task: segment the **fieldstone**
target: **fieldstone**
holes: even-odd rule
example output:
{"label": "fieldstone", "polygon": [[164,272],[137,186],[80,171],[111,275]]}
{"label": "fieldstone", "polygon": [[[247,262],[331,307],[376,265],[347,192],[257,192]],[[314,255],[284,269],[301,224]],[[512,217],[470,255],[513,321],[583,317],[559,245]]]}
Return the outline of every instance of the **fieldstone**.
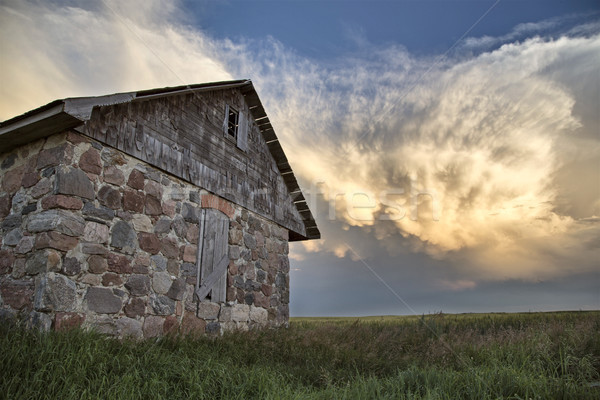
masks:
{"label": "fieldstone", "polygon": [[77,237],[83,235],[85,226],[85,220],[82,218],[70,212],[62,210],[49,210],[31,216],[27,224],[27,229],[31,232],[37,233],[38,232],[57,231],[66,235]]}
{"label": "fieldstone", "polygon": [[169,232],[171,228],[171,220],[163,217],[157,221],[154,227],[154,233],[159,234],[164,234]]}
{"label": "fieldstone", "polygon": [[99,218],[105,220],[111,220],[115,217],[115,212],[108,208],[101,205],[97,207],[91,202],[87,202],[84,206],[82,211],[84,215],[91,217]]}
{"label": "fieldstone", "polygon": [[145,203],[145,213],[149,215],[161,215],[162,213],[162,208],[160,200],[157,199],[151,196],[146,196]]}
{"label": "fieldstone", "polygon": [[0,218],[4,218],[5,217],[10,213],[12,201],[10,194],[3,194],[5,195],[0,195]]}
{"label": "fieldstone", "polygon": [[114,166],[110,165],[104,168],[104,181],[118,186],[122,186],[124,184],[125,180],[123,172],[118,168]]}
{"label": "fieldstone", "polygon": [[221,329],[221,326],[219,322],[217,321],[213,321],[206,324],[205,333],[214,335],[215,334],[219,334]]}
{"label": "fieldstone", "polygon": [[132,170],[129,176],[127,184],[131,188],[140,190],[144,188],[144,174],[140,171],[136,169]]}
{"label": "fieldstone", "polygon": [[106,255],[108,252],[107,248],[104,245],[92,243],[82,243],[81,248],[82,253],[86,254],[99,255]]}
{"label": "fieldstone", "polygon": [[37,211],[37,203],[31,203],[29,204],[28,204],[22,209],[21,214],[24,215],[30,214],[32,212]]}
{"label": "fieldstone", "polygon": [[191,263],[196,262],[197,254],[197,246],[189,245],[185,245],[183,251],[183,261],[185,262],[189,262]]}
{"label": "fieldstone", "polygon": [[139,246],[142,250],[146,251],[151,254],[156,254],[160,251],[161,243],[156,235],[151,233],[141,232],[138,234],[138,238]]}
{"label": "fieldstone", "polygon": [[163,295],[152,295],[150,298],[150,304],[156,314],[161,315],[169,315],[174,314],[175,310],[175,301]]}
{"label": "fieldstone", "polygon": [[27,173],[24,173],[22,179],[21,183],[22,187],[27,188],[34,186],[40,180],[40,176],[38,172],[31,172]]}
{"label": "fieldstone", "polygon": [[178,216],[172,221],[171,226],[174,230],[177,236],[184,239],[187,233],[187,225],[186,223],[181,216]]}
{"label": "fieldstone", "polygon": [[252,293],[246,293],[244,297],[244,303],[248,305],[250,305],[254,304],[254,294]]}
{"label": "fieldstone", "polygon": [[131,259],[126,256],[113,253],[109,253],[107,256],[108,268],[109,271],[114,272],[120,274],[129,274],[132,272]]}
{"label": "fieldstone", "polygon": [[91,147],[85,152],[81,156],[79,162],[79,168],[85,171],[96,175],[100,174],[102,170],[102,166],[99,152]]}
{"label": "fieldstone", "polygon": [[21,182],[23,177],[24,171],[24,167],[20,166],[8,171],[4,173],[2,180],[2,187],[6,193],[12,194],[16,192],[21,186]]}
{"label": "fieldstone", "polygon": [[39,169],[45,168],[49,166],[56,166],[64,162],[65,160],[65,156],[67,156],[66,158],[70,158],[70,154],[65,154],[68,148],[66,144],[49,149],[45,149],[40,152],[37,159],[36,168]]}
{"label": "fieldstone", "polygon": [[0,274],[5,274],[9,272],[11,268],[15,258],[12,252],[8,250],[0,250]]}
{"label": "fieldstone", "polygon": [[107,272],[102,277],[102,285],[105,286],[119,286],[122,284],[122,280],[120,275],[115,273]]}
{"label": "fieldstone", "polygon": [[66,171],[60,169],[56,175],[56,191],[58,194],[73,195],[89,199],[93,199],[95,195],[94,187],[93,184],[87,175],[81,169],[73,169]]}
{"label": "fieldstone", "polygon": [[134,230],[131,225],[119,219],[114,225],[112,229],[111,236],[111,246],[119,249],[123,252],[129,254],[134,254],[137,246],[137,236]]}
{"label": "fieldstone", "polygon": [[52,248],[63,251],[68,251],[76,247],[78,243],[78,239],[70,236],[64,235],[58,232],[54,231],[48,232],[43,232],[37,235],[35,241],[35,248],[38,249],[48,248]]}
{"label": "fieldstone", "polygon": [[15,249],[15,253],[20,254],[26,254],[30,252],[32,250],[35,243],[35,237],[31,236],[24,236],[19,242],[16,247]]}
{"label": "fieldstone", "polygon": [[22,209],[26,205],[28,200],[26,195],[23,191],[19,191],[13,196],[12,201],[12,209],[13,213],[21,213]]}
{"label": "fieldstone", "polygon": [[248,305],[244,304],[235,304],[231,309],[231,320],[237,322],[247,322],[249,318],[249,313],[250,309]]}
{"label": "fieldstone", "polygon": [[100,243],[107,243],[109,236],[109,229],[107,225],[98,223],[93,221],[88,221],[86,224],[84,229],[83,240],[87,242]]}
{"label": "fieldstone", "polygon": [[184,220],[191,223],[197,224],[199,220],[199,211],[198,207],[193,205],[189,203],[183,203],[182,210],[181,214],[182,214]]}
{"label": "fieldstone", "polygon": [[26,274],[31,275],[36,275],[42,272],[55,272],[60,270],[61,256],[56,250],[46,249],[45,250],[37,251],[30,256],[27,260],[26,264],[25,269]]}
{"label": "fieldstone", "polygon": [[254,293],[254,305],[258,307],[269,308],[270,306],[270,299],[260,292],[256,292],[258,293]]}
{"label": "fieldstone", "polygon": [[241,245],[242,243],[243,237],[243,233],[241,230],[237,229],[230,229],[229,234],[229,244],[234,245]]}
{"label": "fieldstone", "polygon": [[101,285],[101,277],[100,275],[92,274],[85,274],[79,278],[78,277],[78,281],[87,285],[92,286],[97,286]]}
{"label": "fieldstone", "polygon": [[145,302],[143,299],[136,297],[131,298],[129,302],[124,308],[125,315],[131,318],[133,318],[145,315]]}
{"label": "fieldstone", "polygon": [[36,329],[43,332],[46,332],[50,330],[52,325],[52,318],[48,314],[35,311],[32,311],[27,318],[25,322],[25,326],[29,329]]}
{"label": "fieldstone", "polygon": [[34,285],[32,281],[26,280],[7,280],[2,283],[0,290],[4,304],[9,306],[14,309],[18,310],[31,307],[32,302],[32,297],[34,293]]}
{"label": "fieldstone", "polygon": [[166,237],[161,240],[161,252],[165,257],[169,258],[174,259],[178,258],[179,254],[179,249],[178,244],[176,239],[168,237]]}
{"label": "fieldstone", "polygon": [[12,214],[6,217],[3,219],[1,226],[3,230],[7,231],[20,227],[22,222],[22,216],[18,214]]}
{"label": "fieldstone", "polygon": [[138,339],[142,338],[143,335],[142,330],[142,323],[138,320],[126,317],[122,317],[117,320],[116,324],[119,337],[126,337]]}
{"label": "fieldstone", "polygon": [[80,261],[76,258],[72,257],[65,257],[62,267],[62,271],[65,275],[70,276],[76,275],[80,273],[81,271],[81,265]]}
{"label": "fieldstone", "polygon": [[179,300],[179,301],[183,300],[184,294],[185,294],[186,286],[185,280],[182,278],[178,278],[173,281],[167,293],[167,296],[174,300]]}
{"label": "fieldstone", "polygon": [[135,191],[129,190],[125,190],[123,196],[123,209],[127,211],[131,211],[137,213],[142,213],[144,210],[145,197],[143,193]]}
{"label": "fieldstone", "polygon": [[144,338],[148,338],[161,336],[163,332],[163,328],[165,319],[162,317],[150,315],[145,318],[143,328]]}
{"label": "fieldstone", "polygon": [[41,173],[42,177],[47,178],[54,175],[56,171],[55,167],[50,167],[42,170]]}
{"label": "fieldstone", "polygon": [[17,154],[15,153],[13,153],[7,156],[2,162],[0,166],[1,169],[7,169],[11,167],[14,163],[17,158]]}
{"label": "fieldstone", "polygon": [[189,226],[186,234],[186,238],[190,243],[194,244],[198,244],[199,236],[199,229],[198,225],[194,224],[190,224],[190,226]]}
{"label": "fieldstone", "polygon": [[155,180],[153,181],[160,182],[161,180],[161,173],[155,170],[148,170],[147,172],[146,170],[145,177],[148,179]]}
{"label": "fieldstone", "polygon": [[167,265],[167,270],[171,275],[175,276],[179,276],[180,269],[179,262],[178,262],[175,260],[168,260]]}
{"label": "fieldstone", "polygon": [[145,183],[144,190],[147,195],[155,197],[155,198],[160,200],[162,197],[162,188],[160,184],[156,182],[152,181],[148,181]]}
{"label": "fieldstone", "polygon": [[34,304],[36,310],[41,311],[73,311],[77,295],[76,290],[76,283],[62,275],[51,272],[36,280],[36,286]]}
{"label": "fieldstone", "polygon": [[173,218],[175,215],[177,211],[178,205],[179,204],[172,200],[167,200],[163,202],[162,203],[162,210],[163,214],[171,218]]}
{"label": "fieldstone", "polygon": [[243,277],[241,276],[235,276],[233,286],[237,288],[242,288],[242,290],[245,286],[245,282]]}
{"label": "fieldstone", "polygon": [[221,308],[219,304],[210,302],[203,302],[198,302],[197,315],[198,317],[207,320],[213,320],[219,318],[219,313]]}
{"label": "fieldstone", "polygon": [[54,323],[54,329],[57,331],[65,331],[77,328],[81,326],[85,320],[85,314],[81,314],[72,312],[59,312],[55,314]]}
{"label": "fieldstone", "polygon": [[263,324],[267,322],[268,318],[268,313],[266,309],[261,307],[257,307],[251,306],[249,316],[250,314],[250,321],[255,322]]}
{"label": "fieldstone", "polygon": [[267,273],[263,270],[258,269],[260,270],[256,271],[256,280],[261,283],[263,283],[266,281],[267,277]]}
{"label": "fieldstone", "polygon": [[143,214],[135,214],[132,218],[132,222],[134,229],[138,232],[145,232],[149,233],[153,231],[153,228],[151,219],[147,216]]}
{"label": "fieldstone", "polygon": [[102,274],[108,270],[108,263],[105,257],[98,255],[92,255],[87,259],[88,265],[88,271],[95,274]]}
{"label": "fieldstone", "polygon": [[232,260],[236,260],[240,258],[240,250],[239,246],[230,245],[229,248],[229,258]]}
{"label": "fieldstone", "polygon": [[80,210],[83,206],[83,202],[80,198],[76,197],[66,196],[62,194],[58,194],[42,198],[42,209],[46,210],[54,208],[62,208],[66,210]]}
{"label": "fieldstone", "polygon": [[165,272],[154,272],[152,279],[152,287],[156,293],[161,294],[166,294],[169,290],[172,284],[172,280],[169,273]]}
{"label": "fieldstone", "polygon": [[10,231],[4,236],[2,241],[4,245],[11,246],[15,246],[19,243],[23,236],[22,233],[21,229],[17,228],[14,229]]}
{"label": "fieldstone", "polygon": [[116,336],[118,333],[115,321],[111,316],[105,315],[101,315],[94,318],[93,325],[95,330],[99,333],[112,336]]}
{"label": "fieldstone", "polygon": [[190,336],[194,336],[201,335],[205,333],[206,327],[206,321],[197,317],[192,313],[186,312],[183,317],[181,327],[182,334]]}
{"label": "fieldstone", "polygon": [[125,286],[129,291],[132,296],[144,296],[150,293],[150,278],[146,275],[138,274],[134,274],[130,276],[125,284]]}
{"label": "fieldstone", "polygon": [[112,290],[108,288],[90,287],[88,289],[85,297],[89,310],[99,313],[110,314],[118,313],[121,309],[122,303],[120,298],[114,294]]}
{"label": "fieldstone", "polygon": [[160,271],[165,271],[167,267],[167,259],[164,257],[160,255],[154,255],[150,257],[151,265],[155,270]]}
{"label": "fieldstone", "polygon": [[187,277],[196,277],[197,275],[197,267],[195,264],[189,263],[182,263],[181,268],[181,272],[182,276]]}
{"label": "fieldstone", "polygon": [[100,189],[97,196],[99,203],[111,209],[116,210],[121,208],[121,195],[119,191],[108,185],[103,185]]}
{"label": "fieldstone", "polygon": [[165,319],[163,327],[163,332],[165,335],[169,335],[176,334],[178,330],[179,326],[179,321],[177,317],[170,315],[165,317]]}
{"label": "fieldstone", "polygon": [[36,199],[48,193],[49,193],[52,188],[51,181],[48,179],[42,179],[31,189],[30,193],[33,198]]}
{"label": "fieldstone", "polygon": [[12,271],[11,276],[15,279],[21,279],[24,275],[25,277],[25,270],[26,260],[23,258],[17,258],[12,265]]}
{"label": "fieldstone", "polygon": [[275,283],[276,287],[280,289],[285,289],[287,285],[287,280],[286,275],[282,273],[278,273],[276,276]]}

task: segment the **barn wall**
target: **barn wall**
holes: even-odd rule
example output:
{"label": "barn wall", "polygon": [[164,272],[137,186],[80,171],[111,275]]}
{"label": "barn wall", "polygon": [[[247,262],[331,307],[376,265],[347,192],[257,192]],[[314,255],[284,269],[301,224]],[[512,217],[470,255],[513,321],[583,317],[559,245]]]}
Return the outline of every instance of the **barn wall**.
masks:
{"label": "barn wall", "polygon": [[[152,337],[170,332],[219,332],[236,328],[245,329],[255,326],[275,326],[287,324],[289,295],[288,231],[253,212],[166,173],[110,147],[71,131],[43,139],[0,155],[0,234],[0,318],[18,319],[43,329],[61,329],[82,325],[118,336]],[[198,302],[192,297],[197,277],[198,224],[195,216],[201,207],[218,209],[230,217],[227,301],[223,303]]]}
{"label": "barn wall", "polygon": [[[85,134],[170,173],[186,181],[191,182],[300,234],[306,236],[304,223],[291,197],[270,151],[256,123],[250,118],[251,113],[239,89],[222,89],[208,92],[173,95],[152,99],[145,99],[114,105],[96,107],[84,129]],[[226,105],[233,107],[246,115],[248,123],[247,151],[242,151],[223,134],[223,124]]]}

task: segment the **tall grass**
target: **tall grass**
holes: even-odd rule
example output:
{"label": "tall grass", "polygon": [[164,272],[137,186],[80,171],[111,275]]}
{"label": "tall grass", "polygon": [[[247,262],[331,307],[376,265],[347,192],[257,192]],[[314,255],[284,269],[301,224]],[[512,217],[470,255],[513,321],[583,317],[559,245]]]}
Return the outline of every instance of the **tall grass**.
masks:
{"label": "tall grass", "polygon": [[0,328],[0,398],[120,399],[129,398],[173,399],[186,398],[209,399],[344,399],[600,399],[600,388],[595,386],[600,379],[600,312],[576,312],[570,313],[451,315],[438,314],[420,317],[400,317],[357,319],[292,319],[290,329],[236,332],[219,337],[183,338],[173,337],[136,342],[111,339],[92,332],[41,333],[6,327]]}

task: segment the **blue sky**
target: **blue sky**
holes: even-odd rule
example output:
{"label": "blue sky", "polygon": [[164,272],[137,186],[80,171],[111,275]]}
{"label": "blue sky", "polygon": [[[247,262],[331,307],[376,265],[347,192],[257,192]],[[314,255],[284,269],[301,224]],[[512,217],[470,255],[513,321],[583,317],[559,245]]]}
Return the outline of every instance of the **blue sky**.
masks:
{"label": "blue sky", "polygon": [[321,228],[322,240],[291,244],[291,315],[369,315],[447,312],[526,311],[600,308],[600,12],[598,1],[355,1],[297,2],[147,1],[59,2],[4,1],[0,2],[1,70],[0,119],[7,119],[55,99],[251,77]]}
{"label": "blue sky", "polygon": [[319,59],[333,59],[355,51],[365,44],[377,46],[400,45],[412,53],[420,55],[438,55],[453,47],[466,32],[471,37],[492,36],[501,36],[509,32],[517,25],[575,14],[597,14],[600,8],[598,1],[513,0],[501,1],[492,0],[408,1],[249,1],[207,2],[193,0],[184,2],[186,8],[193,13],[186,15],[192,24],[200,26],[211,36],[236,40],[261,39],[271,36],[303,56]]}

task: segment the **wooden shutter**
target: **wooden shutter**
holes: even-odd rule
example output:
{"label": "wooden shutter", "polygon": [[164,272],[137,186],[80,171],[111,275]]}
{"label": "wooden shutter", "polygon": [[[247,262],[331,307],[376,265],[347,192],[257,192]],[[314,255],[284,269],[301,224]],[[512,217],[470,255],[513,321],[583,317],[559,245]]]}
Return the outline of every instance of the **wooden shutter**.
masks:
{"label": "wooden shutter", "polygon": [[210,294],[211,298],[211,302],[224,302],[226,298],[227,274],[227,267],[229,263],[228,244],[229,218],[223,213],[217,210],[211,209],[202,209],[200,217],[199,226],[200,230],[198,252],[197,265],[199,273],[199,278],[196,287],[196,294],[201,302]]}
{"label": "wooden shutter", "polygon": [[247,149],[247,140],[248,122],[244,113],[240,111],[238,118],[238,122],[237,143],[237,147],[244,151],[248,150]]}
{"label": "wooden shutter", "polygon": [[225,114],[223,124],[223,132],[226,137],[228,134],[228,129],[229,111],[229,105],[226,104],[225,107]]}

